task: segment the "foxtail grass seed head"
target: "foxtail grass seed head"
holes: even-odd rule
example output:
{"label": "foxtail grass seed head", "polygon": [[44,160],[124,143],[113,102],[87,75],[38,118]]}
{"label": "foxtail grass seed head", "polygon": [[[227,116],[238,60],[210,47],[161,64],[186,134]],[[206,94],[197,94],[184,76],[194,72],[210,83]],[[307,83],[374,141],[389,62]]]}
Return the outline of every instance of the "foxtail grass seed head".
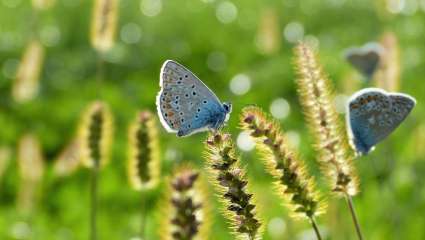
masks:
{"label": "foxtail grass seed head", "polygon": [[11,157],[11,149],[7,146],[0,146],[0,184],[1,182],[2,176],[3,176],[10,163]]}
{"label": "foxtail grass seed head", "polygon": [[25,214],[30,213],[33,209],[39,193],[37,190],[42,179],[44,171],[44,162],[42,154],[41,146],[37,138],[34,135],[28,134],[21,137],[18,144],[17,159],[20,179],[19,190],[17,200],[17,207],[19,211]]}
{"label": "foxtail grass seed head", "polygon": [[247,186],[248,182],[245,175],[244,171],[240,166],[240,161],[236,153],[235,147],[230,135],[217,132],[210,135],[205,143],[206,147],[206,157],[209,166],[208,168],[211,178],[219,192],[221,201],[225,207],[224,214],[231,221],[233,230],[237,239],[250,239],[248,240],[260,239],[261,233],[261,223],[256,215],[253,194],[249,193]]}
{"label": "foxtail grass seed head", "polygon": [[202,185],[199,173],[188,166],[178,169],[170,184],[167,198],[167,211],[164,215],[168,216],[160,229],[161,240],[203,240],[208,239],[209,222],[207,217],[208,205],[205,193],[205,189]]}
{"label": "foxtail grass seed head", "polygon": [[39,86],[40,74],[42,70],[43,66],[44,58],[44,48],[38,40],[33,40],[29,42],[26,48],[19,64],[15,80],[12,87],[12,93],[13,99],[17,102],[21,103],[29,101],[35,98],[38,94],[39,90]]}
{"label": "foxtail grass seed head", "polygon": [[383,46],[384,50],[381,56],[380,64],[375,75],[376,86],[380,88],[384,89],[390,92],[396,92],[399,90],[400,82],[400,52],[397,38],[395,34],[391,32],[385,32],[381,38],[380,43]]}
{"label": "foxtail grass seed head", "polygon": [[109,153],[111,149],[113,130],[113,118],[108,106],[105,102],[97,101],[89,105],[89,106],[83,114],[80,125],[79,140],[81,145],[80,152],[83,165],[90,168],[94,167],[95,165],[103,167],[109,162]]}
{"label": "foxtail grass seed head", "polygon": [[276,121],[266,117],[265,113],[258,107],[247,107],[243,109],[240,122],[243,129],[248,131],[255,140],[257,147],[262,154],[265,163],[269,171],[276,180],[275,182],[279,195],[285,200],[292,211],[292,216],[296,218],[298,217],[311,219],[319,215],[324,212],[325,206],[324,202],[320,200],[319,194],[315,189],[315,183],[313,177],[308,177],[303,163],[299,158],[296,153],[291,150],[286,139],[280,129],[279,125]]}
{"label": "foxtail grass seed head", "polygon": [[77,139],[73,139],[68,145],[67,144],[56,159],[53,167],[53,171],[56,176],[65,177],[70,175],[76,171],[81,165],[80,144],[79,139],[75,138]]}
{"label": "foxtail grass seed head", "polygon": [[298,75],[297,84],[300,101],[310,129],[314,137],[314,146],[318,154],[318,161],[321,162],[323,172],[326,174],[334,192],[339,193],[347,194],[352,196],[357,194],[358,190],[358,180],[352,162],[353,155],[350,151],[347,137],[342,128],[342,122],[337,113],[334,104],[331,88],[331,84],[321,67],[313,50],[307,45],[303,43],[299,43],[295,50],[296,59],[295,63]]}
{"label": "foxtail grass seed head", "polygon": [[259,51],[260,52],[267,55],[275,53],[279,51],[281,42],[280,35],[279,19],[275,9],[273,8],[267,8],[262,10],[259,26],[256,38],[256,45]]}
{"label": "foxtail grass seed head", "polygon": [[112,48],[115,42],[115,35],[117,26],[118,10],[118,0],[94,0],[94,5],[91,22],[91,43],[94,48],[98,51],[105,52]]}
{"label": "foxtail grass seed head", "polygon": [[32,5],[34,9],[41,10],[45,10],[50,8],[54,5],[55,1],[56,0],[32,0]]}
{"label": "foxtail grass seed head", "polygon": [[41,146],[38,140],[35,135],[28,134],[21,137],[19,141],[18,148],[18,154],[17,158],[20,177],[25,180],[32,181],[38,181],[42,178],[44,170],[44,164]]}
{"label": "foxtail grass seed head", "polygon": [[128,171],[128,175],[131,186],[136,190],[149,189],[156,186],[159,181],[160,173],[160,154],[157,123],[155,119],[155,115],[148,111],[144,111],[139,113],[138,113],[135,119],[129,128],[128,135],[129,146]]}

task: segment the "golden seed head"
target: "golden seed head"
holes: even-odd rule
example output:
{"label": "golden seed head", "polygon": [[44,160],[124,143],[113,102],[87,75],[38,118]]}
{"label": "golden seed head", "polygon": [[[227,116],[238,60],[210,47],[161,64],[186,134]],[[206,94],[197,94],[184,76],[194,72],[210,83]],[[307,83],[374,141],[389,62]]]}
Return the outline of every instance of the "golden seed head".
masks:
{"label": "golden seed head", "polygon": [[68,145],[67,144],[56,159],[53,168],[53,172],[58,176],[63,177],[68,176],[75,172],[81,165],[81,155],[80,151],[81,145],[78,138],[75,139],[73,139]]}
{"label": "golden seed head", "polygon": [[206,188],[204,184],[203,179],[199,172],[194,170],[191,166],[187,165],[178,168],[174,173],[166,192],[165,201],[165,207],[163,208],[163,216],[168,216],[162,221],[162,225],[160,231],[161,240],[202,240],[209,239],[210,219],[209,217],[210,209],[206,192]]}
{"label": "golden seed head", "polygon": [[20,138],[18,146],[18,154],[17,156],[19,172],[22,179],[35,182],[40,181],[42,177],[44,172],[44,162],[42,153],[41,146],[38,140],[34,135],[30,134],[26,134]]}
{"label": "golden seed head", "polygon": [[35,205],[38,198],[40,183],[42,179],[44,172],[44,162],[42,154],[41,145],[38,140],[34,135],[30,134],[26,134],[20,138],[18,145],[17,157],[19,173],[20,177],[19,190],[17,198],[17,207],[19,211],[25,214],[29,214],[33,210]]}
{"label": "golden seed head", "polygon": [[160,155],[158,131],[157,122],[154,115],[148,111],[144,111],[139,113],[138,113],[135,119],[131,124],[128,131],[129,150],[128,165],[128,175],[131,186],[136,190],[149,189],[154,187],[158,184],[160,175]]}
{"label": "golden seed head", "polygon": [[22,57],[18,68],[15,80],[12,87],[12,96],[16,102],[26,102],[33,99],[38,95],[40,75],[43,67],[44,59],[44,49],[41,43],[37,40],[31,40],[28,44]]}
{"label": "golden seed head", "polygon": [[225,207],[223,210],[225,216],[231,223],[234,235],[238,239],[259,239],[262,231],[262,224],[257,215],[255,210],[256,206],[253,197],[248,188],[248,182],[243,170],[240,166],[240,160],[236,153],[235,147],[230,134],[225,134],[218,132],[209,136],[205,144],[206,150],[205,156],[209,166],[208,168],[210,177],[221,197],[220,199]]}
{"label": "golden seed head", "polygon": [[296,61],[295,63],[298,74],[297,83],[300,101],[310,129],[314,136],[314,146],[318,153],[318,161],[321,162],[323,172],[326,174],[334,192],[355,195],[358,191],[358,180],[352,162],[353,157],[349,147],[346,133],[342,127],[342,122],[338,115],[333,102],[333,97],[331,89],[331,83],[323,71],[313,50],[308,45],[301,42],[295,49]]}
{"label": "golden seed head", "polygon": [[269,117],[258,107],[245,107],[242,112],[240,121],[242,129],[248,131],[255,141],[257,148],[260,152],[269,172],[274,176],[277,192],[285,201],[287,206],[292,210],[291,215],[296,218],[313,218],[321,214],[325,211],[326,205],[320,198],[318,191],[316,189],[313,177],[309,177],[303,162],[289,145],[287,139],[283,134],[278,123]]}
{"label": "golden seed head", "polygon": [[97,50],[101,52],[105,52],[112,48],[115,42],[115,34],[117,26],[118,10],[118,0],[95,0],[92,16],[91,25],[91,43],[93,47]]}
{"label": "golden seed head", "polygon": [[267,8],[262,10],[261,15],[260,22],[256,38],[256,43],[258,50],[262,53],[267,55],[276,53],[280,48],[280,42],[281,44],[280,35],[280,30],[278,16],[274,8]]}
{"label": "golden seed head", "polygon": [[80,152],[81,156],[81,160],[84,166],[91,168],[96,165],[103,167],[109,162],[109,154],[112,146],[113,124],[113,118],[108,106],[106,103],[100,101],[96,101],[90,104],[83,114],[80,124],[79,137],[79,141],[81,145]]}

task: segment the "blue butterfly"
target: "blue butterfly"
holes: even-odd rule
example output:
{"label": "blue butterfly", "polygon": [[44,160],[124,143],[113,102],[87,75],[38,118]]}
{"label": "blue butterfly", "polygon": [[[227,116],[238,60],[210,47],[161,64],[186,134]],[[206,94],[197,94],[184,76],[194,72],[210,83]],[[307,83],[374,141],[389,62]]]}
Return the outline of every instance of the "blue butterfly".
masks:
{"label": "blue butterfly", "polygon": [[412,97],[408,95],[399,93],[390,93],[378,88],[366,88],[355,93],[350,99],[347,105],[347,112],[346,116],[347,126],[351,141],[351,144],[358,154],[363,155],[368,153],[373,149],[376,144],[384,139],[397,128],[408,115],[416,104],[416,100]]}
{"label": "blue butterfly", "polygon": [[380,63],[381,58],[384,52],[384,48],[378,43],[370,42],[359,48],[350,48],[345,51],[345,58],[352,66],[369,80],[371,79],[374,74]]}
{"label": "blue butterfly", "polygon": [[172,60],[166,60],[162,66],[160,76],[160,85],[161,89],[157,97],[156,103],[159,117],[163,126],[168,132],[175,133],[180,137],[190,135],[195,133],[209,130],[216,131],[220,129],[227,121],[231,112],[232,107],[230,103],[221,103],[215,94],[198,78],[190,71],[180,64]]}

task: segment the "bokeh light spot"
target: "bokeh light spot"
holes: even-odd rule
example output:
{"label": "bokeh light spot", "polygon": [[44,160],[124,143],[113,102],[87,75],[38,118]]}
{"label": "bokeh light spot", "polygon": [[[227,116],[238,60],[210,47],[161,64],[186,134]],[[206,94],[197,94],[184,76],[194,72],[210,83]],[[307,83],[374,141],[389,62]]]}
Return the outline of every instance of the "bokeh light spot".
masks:
{"label": "bokeh light spot", "polygon": [[289,115],[290,111],[290,106],[288,102],[283,98],[278,98],[274,100],[273,100],[270,106],[270,111],[273,117],[279,119],[283,119],[287,117]]}
{"label": "bokeh light spot", "polygon": [[30,226],[25,222],[17,222],[12,226],[11,231],[11,235],[16,239],[27,239],[31,237],[32,232]]}
{"label": "bokeh light spot", "polygon": [[228,1],[223,1],[225,2],[221,2],[217,7],[216,12],[216,16],[218,20],[222,23],[227,24],[232,22],[235,20],[236,20],[238,12],[237,8],[232,2]]}
{"label": "bokeh light spot", "polygon": [[298,132],[294,131],[290,131],[286,132],[286,135],[285,135],[290,145],[291,146],[296,149],[299,147],[301,140],[300,134]]}
{"label": "bokeh light spot", "polygon": [[149,17],[153,17],[156,16],[161,12],[162,8],[162,1],[160,0],[142,0],[140,6],[140,8],[143,14]]}
{"label": "bokeh light spot", "polygon": [[282,239],[286,231],[286,223],[282,218],[276,217],[270,220],[267,227],[267,230],[272,239]]}
{"label": "bokeh light spot", "polygon": [[121,29],[120,33],[120,37],[123,42],[127,44],[134,44],[139,42],[141,38],[142,33],[139,25],[135,23],[126,23]]}
{"label": "bokeh light spot", "polygon": [[387,10],[391,13],[396,14],[400,13],[403,9],[405,5],[405,0],[387,0]]}
{"label": "bokeh light spot", "polygon": [[251,136],[250,136],[248,131],[241,131],[237,138],[237,146],[243,151],[252,151],[255,147],[255,143]]}
{"label": "bokeh light spot", "polygon": [[291,43],[295,43],[303,39],[304,33],[304,28],[302,24],[298,22],[294,21],[287,24],[284,29],[284,33],[283,33],[286,40]]}
{"label": "bokeh light spot", "polygon": [[334,101],[335,107],[338,113],[345,113],[346,111],[346,106],[349,99],[349,96],[341,94],[335,96]]}
{"label": "bokeh light spot", "polygon": [[230,89],[234,94],[239,95],[243,95],[247,93],[250,90],[251,86],[251,80],[249,76],[245,74],[238,74],[232,78],[230,82]]}

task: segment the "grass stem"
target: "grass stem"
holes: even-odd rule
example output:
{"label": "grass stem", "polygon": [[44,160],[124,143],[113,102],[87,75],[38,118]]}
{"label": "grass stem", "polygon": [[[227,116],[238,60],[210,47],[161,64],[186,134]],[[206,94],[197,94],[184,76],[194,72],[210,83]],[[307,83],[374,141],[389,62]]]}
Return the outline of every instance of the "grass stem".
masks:
{"label": "grass stem", "polygon": [[98,179],[99,163],[98,161],[94,161],[94,165],[91,169],[91,202],[90,223],[90,239],[92,240],[96,240],[97,238],[97,197]]}
{"label": "grass stem", "polygon": [[140,236],[141,240],[144,240],[145,238],[146,219],[147,208],[146,193],[147,192],[142,191],[141,202],[141,213],[140,231]]}
{"label": "grass stem", "polygon": [[314,230],[316,236],[318,240],[322,240],[322,238],[318,227],[316,222],[314,218],[310,218],[310,221]]}
{"label": "grass stem", "polygon": [[352,197],[351,196],[347,194],[346,197],[347,203],[349,207],[353,222],[355,226],[356,232],[359,240],[363,240],[364,239],[362,233],[358,219],[356,213],[352,199]]}

